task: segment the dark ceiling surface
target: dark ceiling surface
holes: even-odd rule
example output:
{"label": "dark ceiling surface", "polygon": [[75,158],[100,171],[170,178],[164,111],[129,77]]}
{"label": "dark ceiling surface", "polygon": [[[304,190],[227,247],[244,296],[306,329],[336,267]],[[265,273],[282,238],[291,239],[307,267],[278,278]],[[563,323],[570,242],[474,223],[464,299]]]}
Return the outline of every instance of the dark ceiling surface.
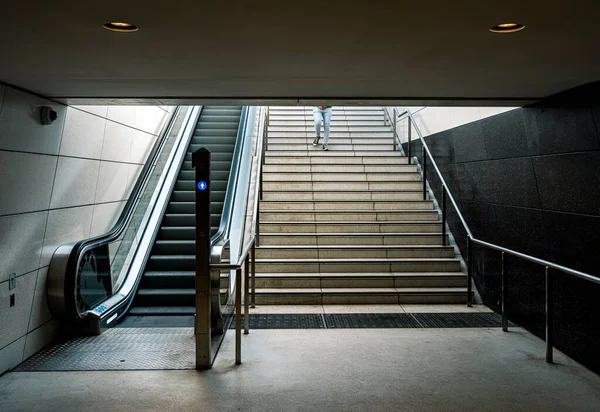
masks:
{"label": "dark ceiling surface", "polygon": [[[432,0],[420,2],[369,0],[335,1],[201,1],[105,0],[100,2],[33,0],[2,5],[0,12],[0,81],[46,96],[74,103],[141,103],[264,102],[274,104],[310,104],[316,101],[355,104],[395,103],[441,105],[512,105],[536,100],[600,78],[600,1],[511,0],[499,1],[475,0],[459,1]],[[111,21],[128,21],[141,27],[137,33],[121,34],[104,30],[102,24]],[[502,22],[524,23],[527,29],[515,34],[490,34],[489,27]]]}

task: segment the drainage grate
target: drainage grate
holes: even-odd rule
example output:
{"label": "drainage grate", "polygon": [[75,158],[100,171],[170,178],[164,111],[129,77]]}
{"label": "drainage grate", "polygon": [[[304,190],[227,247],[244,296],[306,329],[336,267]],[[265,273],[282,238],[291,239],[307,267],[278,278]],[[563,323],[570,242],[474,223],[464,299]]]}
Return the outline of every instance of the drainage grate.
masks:
{"label": "drainage grate", "polygon": [[[260,314],[252,315],[251,313],[249,320],[249,325],[250,329],[323,329],[324,327],[321,314]],[[235,329],[235,320],[230,324],[230,329]],[[244,317],[242,315],[242,326],[243,328]]]}
{"label": "drainage grate", "polygon": [[105,331],[102,335],[76,338],[50,347],[38,353],[19,366],[15,371],[68,371],[101,370],[146,370],[169,369],[195,369],[195,342],[192,328],[115,328]]}
{"label": "drainage grate", "polygon": [[325,317],[327,328],[335,329],[348,328],[420,328],[419,324],[410,314],[392,313],[386,313],[382,314],[326,314]]}
{"label": "drainage grate", "polygon": [[[413,315],[418,322],[425,328],[476,328],[497,327],[501,327],[502,317],[495,313],[415,313]],[[514,325],[509,323],[509,326],[516,326]]]}

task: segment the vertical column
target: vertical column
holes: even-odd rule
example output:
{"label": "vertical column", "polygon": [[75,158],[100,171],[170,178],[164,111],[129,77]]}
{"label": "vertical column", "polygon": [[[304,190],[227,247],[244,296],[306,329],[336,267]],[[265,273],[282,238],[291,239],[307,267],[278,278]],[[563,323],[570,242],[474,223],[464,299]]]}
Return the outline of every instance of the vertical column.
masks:
{"label": "vertical column", "polygon": [[210,176],[210,152],[202,147],[192,154],[192,165],[195,169],[196,200],[195,205],[195,218],[196,222],[195,239],[196,254],[195,263],[195,304],[196,308],[195,325],[196,359],[196,369],[211,369],[211,311],[210,298],[211,290],[210,267],[210,239],[211,235],[210,208],[211,197]]}

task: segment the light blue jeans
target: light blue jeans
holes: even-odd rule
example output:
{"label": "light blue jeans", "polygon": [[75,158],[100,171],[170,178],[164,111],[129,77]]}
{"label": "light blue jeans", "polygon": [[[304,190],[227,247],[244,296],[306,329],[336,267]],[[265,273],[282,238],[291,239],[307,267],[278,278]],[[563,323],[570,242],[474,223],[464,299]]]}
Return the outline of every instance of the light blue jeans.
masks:
{"label": "light blue jeans", "polygon": [[316,106],[313,109],[314,122],[315,126],[316,137],[320,137],[321,133],[321,126],[323,123],[324,133],[324,140],[323,144],[325,147],[328,143],[330,132],[330,125],[332,113],[332,108],[321,109]]}

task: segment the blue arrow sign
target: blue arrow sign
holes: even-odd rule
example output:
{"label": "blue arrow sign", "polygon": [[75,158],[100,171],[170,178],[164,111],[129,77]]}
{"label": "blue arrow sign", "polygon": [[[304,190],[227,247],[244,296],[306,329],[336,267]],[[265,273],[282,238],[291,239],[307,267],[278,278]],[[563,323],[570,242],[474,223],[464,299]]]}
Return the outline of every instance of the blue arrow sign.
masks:
{"label": "blue arrow sign", "polygon": [[197,186],[200,191],[203,191],[207,189],[207,183],[205,181],[202,181],[198,182]]}

